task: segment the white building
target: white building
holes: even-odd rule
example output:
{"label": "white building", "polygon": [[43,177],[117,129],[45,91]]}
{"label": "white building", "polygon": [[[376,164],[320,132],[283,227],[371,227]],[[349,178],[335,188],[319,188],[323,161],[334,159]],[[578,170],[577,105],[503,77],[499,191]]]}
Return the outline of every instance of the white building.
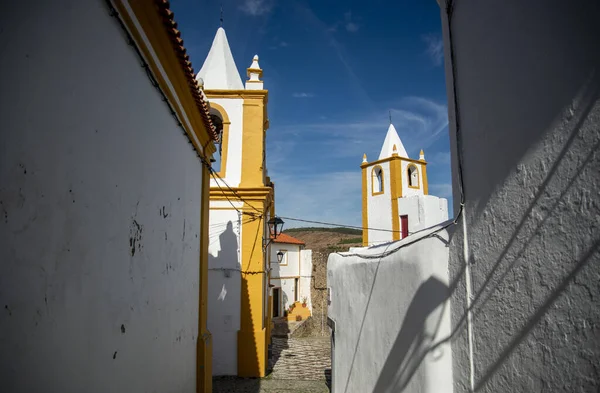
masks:
{"label": "white building", "polygon": [[427,164],[422,149],[418,160],[409,158],[407,153],[393,124],[390,124],[379,156],[376,161],[368,162],[366,153],[363,157],[362,170],[362,207],[363,245],[367,246],[379,244],[401,239],[413,233],[439,223],[448,219],[448,208],[446,199],[428,195]]}
{"label": "white building", "polygon": [[[273,242],[271,246],[271,260],[270,264],[271,268],[270,283],[272,287],[273,318],[284,316],[284,311],[296,302],[302,303],[306,300],[308,310],[312,313],[311,293],[310,289],[312,273],[312,250],[304,250],[305,243],[285,233],[281,233]],[[277,253],[282,253],[282,259],[280,263],[277,257]]]}
{"label": "white building", "polygon": [[210,335],[206,328],[209,177],[207,164],[215,150],[216,135],[209,120],[209,115],[166,1],[93,0],[79,1],[8,1],[0,5],[0,218],[0,390],[4,392],[211,392]]}

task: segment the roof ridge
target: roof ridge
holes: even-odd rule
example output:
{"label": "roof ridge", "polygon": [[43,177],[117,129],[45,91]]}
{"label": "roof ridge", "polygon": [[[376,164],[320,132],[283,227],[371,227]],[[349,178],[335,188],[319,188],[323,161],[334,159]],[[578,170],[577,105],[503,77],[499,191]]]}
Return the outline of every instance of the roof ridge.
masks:
{"label": "roof ridge", "polygon": [[174,18],[174,12],[170,10],[170,4],[168,0],[155,0],[167,31],[170,36],[173,49],[174,49],[187,80],[189,88],[198,109],[202,117],[208,132],[214,141],[218,141],[218,136],[210,116],[208,105],[204,99],[197,81],[195,75],[193,67],[186,49],[183,44],[183,40]]}

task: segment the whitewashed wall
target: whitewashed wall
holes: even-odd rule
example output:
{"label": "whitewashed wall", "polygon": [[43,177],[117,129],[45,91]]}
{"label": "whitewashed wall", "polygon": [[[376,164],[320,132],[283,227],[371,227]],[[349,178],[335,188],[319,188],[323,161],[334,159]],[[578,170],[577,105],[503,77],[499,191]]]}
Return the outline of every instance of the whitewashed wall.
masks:
{"label": "whitewashed wall", "polygon": [[[311,301],[310,290],[312,271],[312,250],[300,250],[300,246],[289,244],[273,243],[271,251],[271,284],[281,288],[282,292],[282,307],[281,311],[293,303],[295,298],[295,293],[294,278],[299,277],[298,296],[298,301],[302,301],[303,297],[307,297],[308,307],[312,310],[312,305]],[[276,259],[276,255],[279,250],[287,250],[286,256],[283,262],[288,265],[280,265]]]}
{"label": "whitewashed wall", "polygon": [[300,255],[300,302],[305,296],[307,300],[307,306],[312,313],[311,286],[311,280],[313,268],[312,259],[312,250],[301,250]]}
{"label": "whitewashed wall", "polygon": [[[240,216],[236,210],[223,210],[232,206],[226,201],[211,201],[209,233],[208,325],[209,330],[212,334],[213,346],[213,360],[212,371],[213,375],[237,375],[237,337],[240,327],[241,305],[241,276],[240,247],[241,243]],[[237,207],[242,207],[239,203]]]}
{"label": "whitewashed wall", "polygon": [[[216,98],[208,100],[211,103],[215,103],[221,106],[226,111],[230,122],[228,141],[223,140],[223,146],[227,145],[227,152],[225,174],[225,180],[230,187],[238,187],[241,180],[242,139],[243,121],[243,98],[233,99]],[[211,187],[217,187],[217,182],[211,177]],[[223,169],[222,162],[221,163],[221,169]],[[221,186],[226,187],[223,183]]]}
{"label": "whitewashed wall", "polygon": [[448,220],[448,211],[446,199],[428,195],[416,195],[397,199],[399,216],[408,215],[408,228],[410,234],[418,231],[438,224],[441,222]]}
{"label": "whitewashed wall", "polygon": [[[331,303],[328,309],[328,316],[335,322],[332,356],[332,392],[394,392],[447,393],[452,392],[452,360],[449,342],[442,342],[449,336],[451,328],[449,308],[448,251],[446,244],[449,235],[444,231],[438,232],[439,237],[422,238],[438,227],[398,242],[367,248],[353,249],[352,253],[330,254],[328,262],[328,286],[331,292]],[[394,253],[382,258],[377,255],[399,249]],[[420,239],[420,241],[400,249],[405,243]]]}
{"label": "whitewashed wall", "polygon": [[[372,196],[372,172],[373,166],[367,168],[367,185],[368,227],[380,229],[392,230],[391,196],[390,185],[390,169],[389,162],[385,162],[378,165],[382,166],[384,182],[384,191],[381,195]],[[392,232],[368,230],[368,240],[369,244],[378,244],[392,240]]]}
{"label": "whitewashed wall", "polygon": [[[460,200],[457,153],[462,153],[465,207],[459,228],[450,245],[450,270],[457,283],[452,302],[453,321],[456,327],[453,339],[456,392],[597,392],[600,388],[600,306],[599,272],[600,268],[600,58],[597,41],[600,36],[600,4],[597,0],[539,1],[506,0],[498,2],[467,0],[454,1],[454,8],[440,0],[444,33],[453,171],[454,211],[458,213]],[[460,146],[456,146],[455,107],[460,120]],[[470,335],[464,324],[468,309],[473,311]],[[449,55],[451,26],[454,52],[452,63]],[[446,11],[449,7],[453,10],[450,22]],[[459,101],[454,105],[454,92]]]}
{"label": "whitewashed wall", "polygon": [[[282,277],[298,277],[300,274],[300,245],[277,243],[271,243],[271,277],[275,278]],[[281,264],[277,261],[277,254],[280,250],[284,250],[284,258]]]}
{"label": "whitewashed wall", "polygon": [[2,54],[0,58],[0,302],[0,390],[7,392],[196,392],[196,344],[198,339],[200,202],[202,178],[200,161],[145,73],[133,48],[129,46],[117,21],[111,17],[104,1],[58,1],[46,2],[4,2],[0,16]]}

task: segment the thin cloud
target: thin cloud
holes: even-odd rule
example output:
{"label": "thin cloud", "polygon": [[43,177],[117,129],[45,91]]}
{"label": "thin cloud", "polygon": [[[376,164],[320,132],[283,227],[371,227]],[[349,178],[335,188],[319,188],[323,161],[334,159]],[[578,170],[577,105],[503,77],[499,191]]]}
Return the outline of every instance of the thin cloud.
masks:
{"label": "thin cloud", "polygon": [[289,43],[285,41],[279,41],[274,45],[270,46],[269,49],[274,50],[281,48],[285,48],[289,46]]}
{"label": "thin cloud", "polygon": [[444,50],[442,37],[433,34],[429,34],[422,37],[423,41],[427,44],[426,50],[427,56],[428,54],[435,66],[439,66],[442,64],[444,55]]}
{"label": "thin cloud", "polygon": [[314,97],[314,94],[305,92],[296,92],[292,94],[292,97],[297,98],[310,98]]}
{"label": "thin cloud", "polygon": [[[302,175],[297,173],[287,174],[274,170],[270,175],[276,181],[277,203],[277,212],[279,216],[296,218],[347,225],[361,225],[361,174],[359,170],[347,171],[335,171],[329,172],[315,171],[307,175]],[[284,219],[288,228],[312,225],[296,221]],[[349,199],[349,195],[357,196]]]}
{"label": "thin cloud", "polygon": [[345,27],[348,32],[356,32],[358,31],[360,26],[352,19],[352,15],[351,11],[349,11],[344,14],[345,23]]}
{"label": "thin cloud", "polygon": [[244,0],[244,2],[239,8],[245,13],[252,16],[258,16],[266,14],[270,12],[273,7],[273,2],[270,0]]}
{"label": "thin cloud", "polygon": [[324,38],[323,42],[327,43],[334,50],[329,52],[336,56],[345,69],[349,77],[348,82],[355,92],[356,96],[367,106],[367,110],[376,110],[376,105],[363,87],[361,81],[354,72],[343,46],[336,39],[333,33],[337,30],[338,22],[333,26],[328,26],[315,14],[311,8],[304,4],[296,3],[295,14],[306,24],[323,33]]}
{"label": "thin cloud", "polygon": [[[390,110],[380,110],[369,115],[360,117],[356,117],[340,122],[324,120],[310,123],[282,125],[278,126],[278,133],[284,134],[301,132],[305,138],[315,137],[323,144],[330,138],[338,143],[343,143],[347,148],[339,150],[339,154],[348,155],[357,154],[361,157],[365,152],[369,155],[378,154],[389,124],[389,111],[392,116],[392,121],[398,131],[406,149],[410,152],[418,153],[420,149],[426,149],[437,141],[447,129],[448,122],[446,105],[421,97],[405,97],[392,105]],[[373,138],[378,134],[381,138]]]}

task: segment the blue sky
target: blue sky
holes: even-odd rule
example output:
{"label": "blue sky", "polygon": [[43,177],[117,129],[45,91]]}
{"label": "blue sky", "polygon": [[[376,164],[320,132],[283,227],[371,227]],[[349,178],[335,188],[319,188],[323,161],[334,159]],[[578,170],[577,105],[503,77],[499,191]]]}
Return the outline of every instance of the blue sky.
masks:
{"label": "blue sky", "polygon": [[[428,167],[429,189],[431,194],[447,198],[452,207],[448,126],[439,7],[435,0],[342,1],[264,0],[224,0],[224,25],[236,64],[243,79],[254,55],[259,54],[265,87],[269,92],[268,110],[270,125],[267,135],[267,164],[270,176],[276,185],[276,211],[277,215],[352,225],[361,225],[361,163],[364,152],[371,162],[378,157],[389,123],[388,111],[410,157],[418,158],[419,149],[424,149]],[[201,68],[219,24],[220,1],[172,0],[171,5],[196,72]],[[286,228],[309,225],[287,221]]]}

